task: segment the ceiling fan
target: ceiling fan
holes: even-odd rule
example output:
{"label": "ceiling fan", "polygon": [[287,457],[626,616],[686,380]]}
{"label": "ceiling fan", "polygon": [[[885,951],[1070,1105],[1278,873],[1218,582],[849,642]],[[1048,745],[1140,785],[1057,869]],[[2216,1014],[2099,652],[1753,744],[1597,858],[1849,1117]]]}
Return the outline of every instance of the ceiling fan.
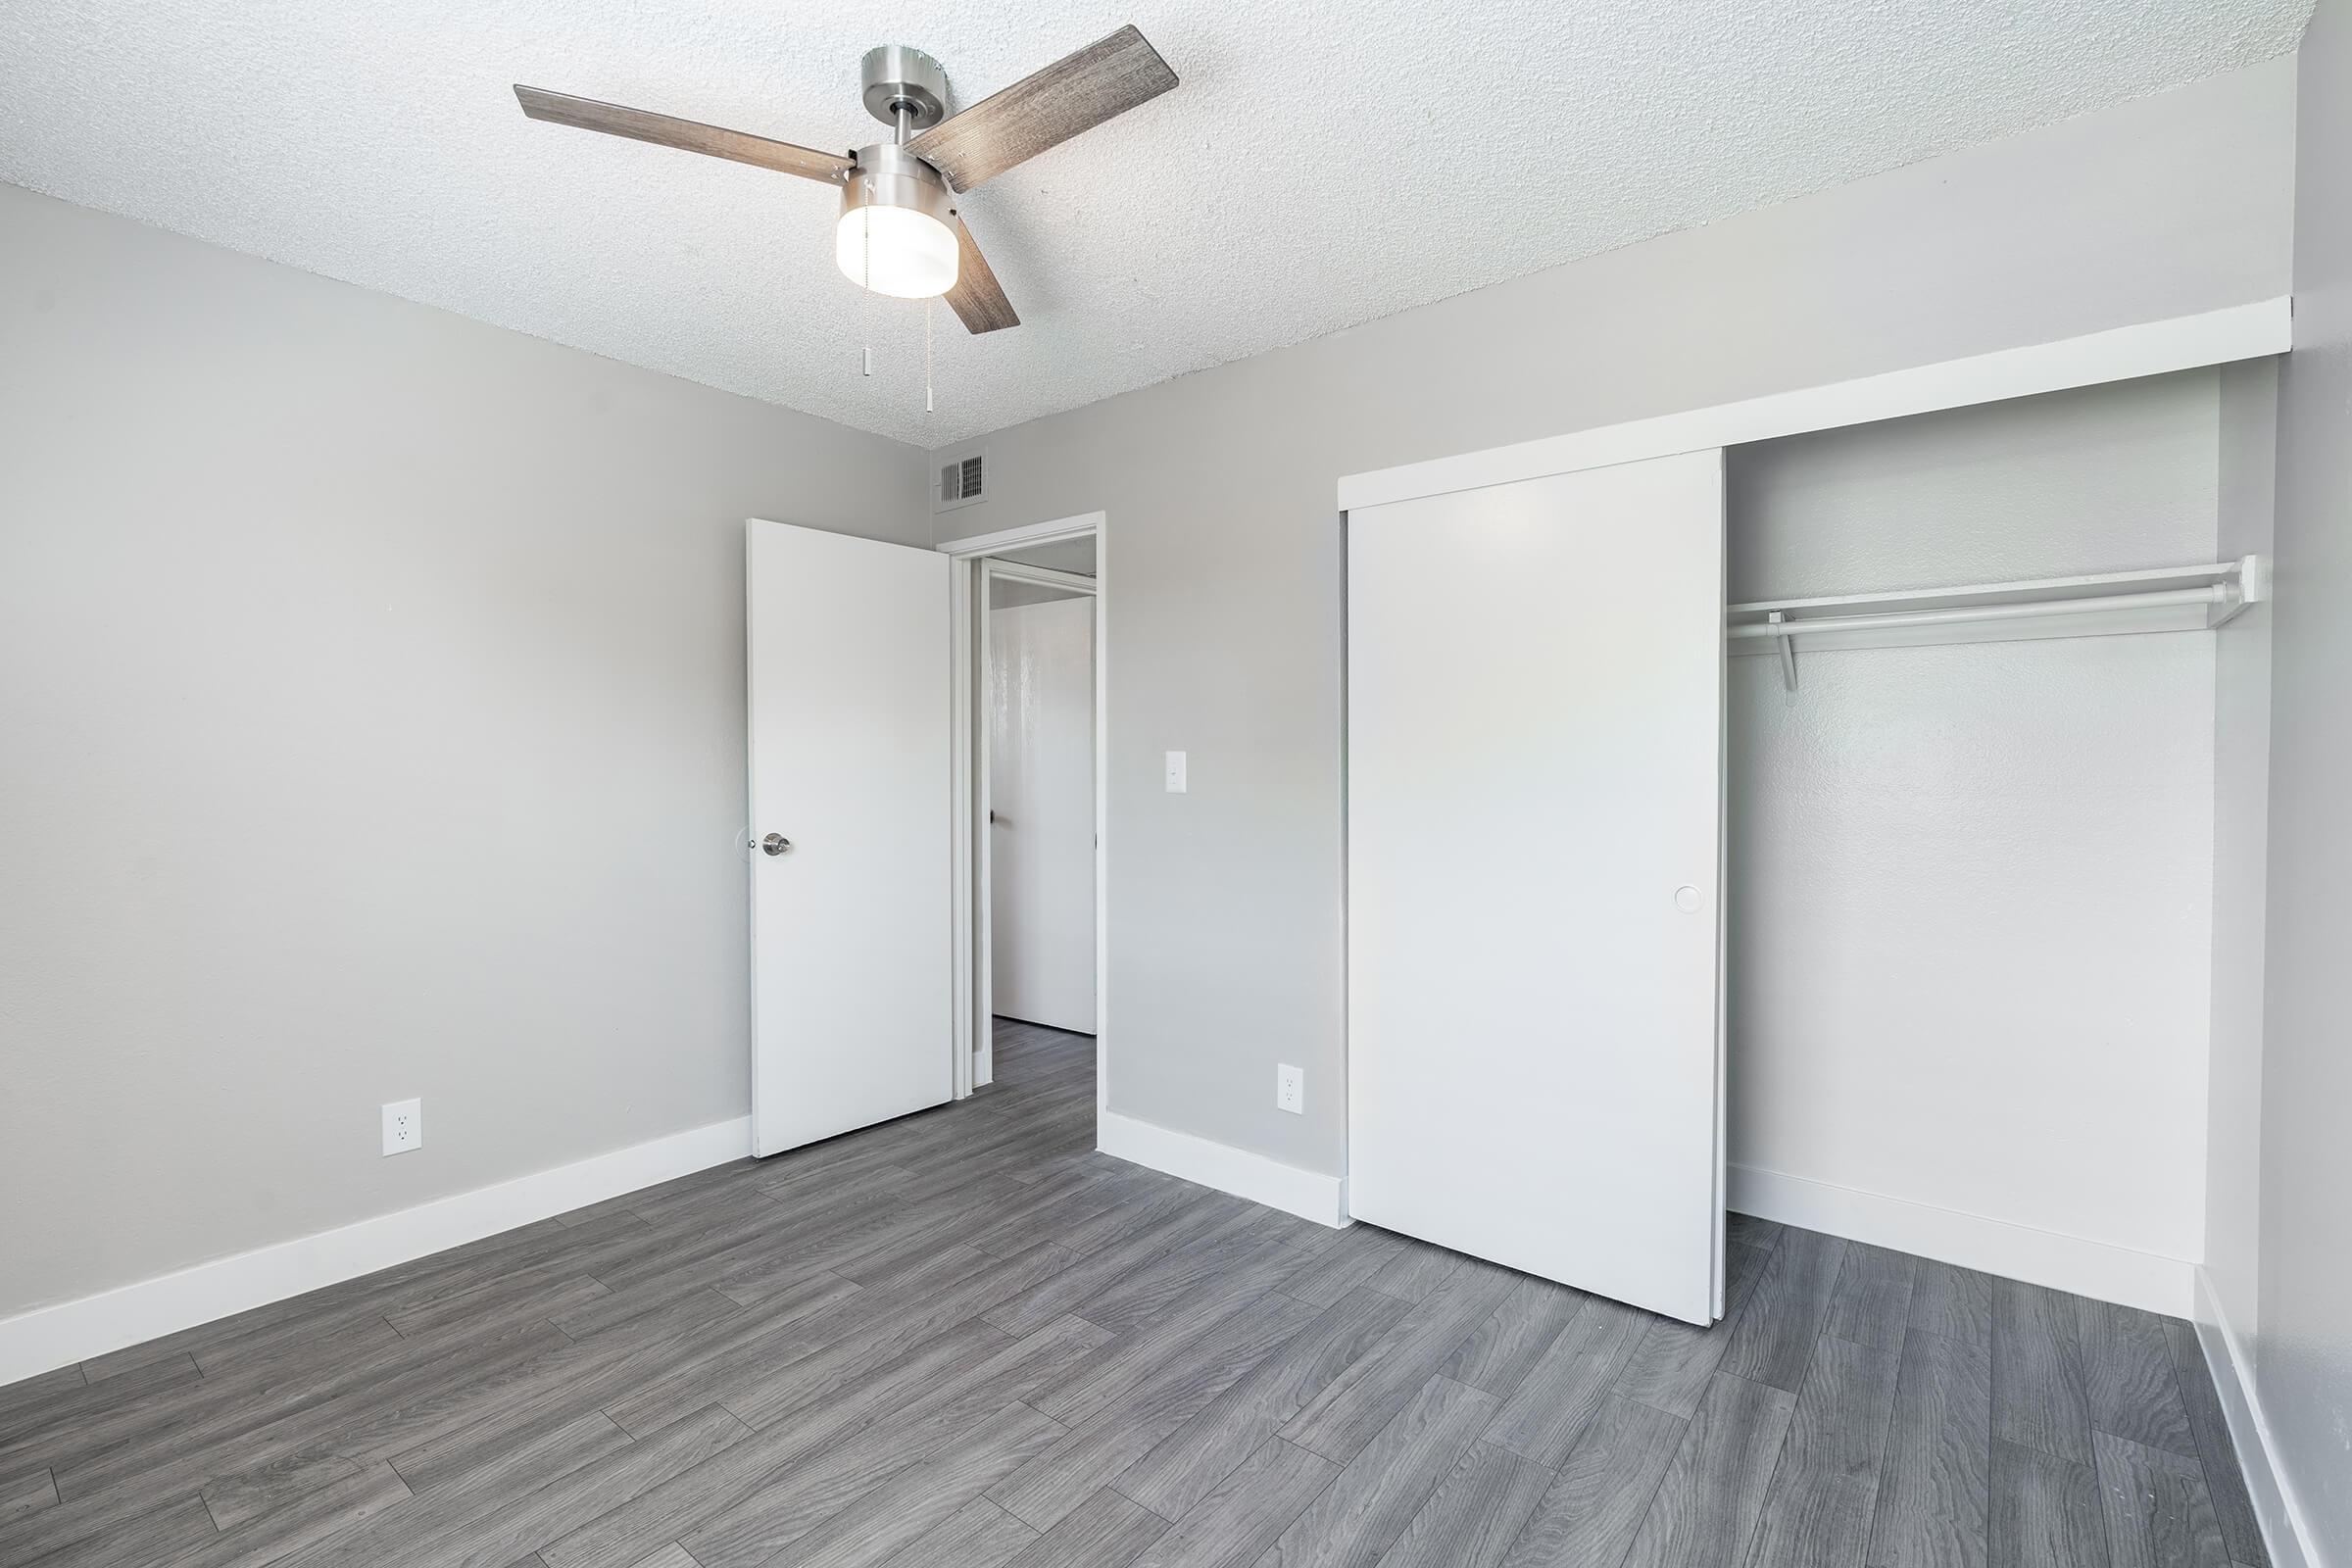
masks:
{"label": "ceiling fan", "polygon": [[872,116],[893,127],[892,138],[840,155],[729,129],[518,84],[514,89],[527,117],[746,163],[841,187],[842,201],[836,235],[836,262],[854,283],[901,299],[944,296],[970,332],[983,333],[1018,324],[1018,318],[959,216],[955,196],[1177,85],[1178,78],[1136,27],[1130,24],[952,116],[944,68],[922,51],[895,45],[871,49],[861,60],[862,101]]}

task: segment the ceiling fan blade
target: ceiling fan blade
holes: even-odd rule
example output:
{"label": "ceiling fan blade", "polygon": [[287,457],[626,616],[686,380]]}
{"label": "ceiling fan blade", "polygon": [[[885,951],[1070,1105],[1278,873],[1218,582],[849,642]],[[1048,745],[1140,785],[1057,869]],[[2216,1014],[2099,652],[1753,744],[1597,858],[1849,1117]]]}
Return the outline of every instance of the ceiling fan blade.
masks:
{"label": "ceiling fan blade", "polygon": [[953,219],[959,249],[957,283],[947,292],[946,299],[971,334],[980,334],[1020,324],[1018,318],[959,215]]}
{"label": "ceiling fan blade", "polygon": [[850,158],[756,135],[644,111],[515,84],[514,89],[525,115],[531,119],[569,125],[721,158],[837,185],[844,183],[857,167]]}
{"label": "ceiling fan blade", "polygon": [[1135,25],[1129,24],[911,137],[906,150],[937,168],[955,190],[963,191],[1178,85],[1178,78]]}

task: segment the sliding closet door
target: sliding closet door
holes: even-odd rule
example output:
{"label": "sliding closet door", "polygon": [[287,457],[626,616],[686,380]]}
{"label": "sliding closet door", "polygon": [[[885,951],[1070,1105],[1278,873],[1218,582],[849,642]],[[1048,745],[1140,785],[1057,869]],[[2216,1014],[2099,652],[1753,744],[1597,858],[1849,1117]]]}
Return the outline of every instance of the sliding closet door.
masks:
{"label": "sliding closet door", "polygon": [[1354,1217],[1685,1320],[1710,1322],[1720,1311],[1721,1192],[1720,1051],[1724,553],[1722,454],[1708,451],[1361,510],[1348,517],[1349,1207]]}

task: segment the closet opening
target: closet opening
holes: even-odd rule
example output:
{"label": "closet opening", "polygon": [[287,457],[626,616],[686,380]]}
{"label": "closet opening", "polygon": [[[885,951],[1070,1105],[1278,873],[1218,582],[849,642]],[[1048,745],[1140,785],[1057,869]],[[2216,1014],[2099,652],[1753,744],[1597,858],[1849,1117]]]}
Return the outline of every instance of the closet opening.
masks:
{"label": "closet opening", "polygon": [[[2261,984],[2238,932],[2259,926],[2260,903],[2215,838],[2216,824],[2263,820],[2247,719],[2267,707],[2270,362],[2258,356],[1984,398],[1995,365],[1952,376],[1953,403],[1856,421],[1852,397],[1698,412],[1668,431],[1634,425],[1342,480],[1348,533],[1348,1209],[1355,1218],[1694,1323],[1732,1315],[1759,1261],[1726,1213],[1944,1265],[2185,1319],[2203,1242],[2210,1107],[2246,1055],[2241,1021]],[[1593,583],[1563,615],[1559,583]]]}

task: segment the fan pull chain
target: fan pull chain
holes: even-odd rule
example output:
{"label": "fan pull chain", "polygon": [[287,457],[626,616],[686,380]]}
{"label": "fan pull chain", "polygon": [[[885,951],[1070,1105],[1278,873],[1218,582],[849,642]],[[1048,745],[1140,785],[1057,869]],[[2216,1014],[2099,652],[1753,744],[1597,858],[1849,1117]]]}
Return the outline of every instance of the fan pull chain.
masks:
{"label": "fan pull chain", "polygon": [[860,301],[861,362],[863,377],[871,378],[873,371],[873,358],[871,344],[872,296],[870,283],[871,251],[870,219],[871,205],[860,208],[862,236],[861,251],[861,297]]}
{"label": "fan pull chain", "polygon": [[927,298],[923,307],[925,408],[926,415],[935,412],[935,403],[933,381],[933,309],[935,301]]}

